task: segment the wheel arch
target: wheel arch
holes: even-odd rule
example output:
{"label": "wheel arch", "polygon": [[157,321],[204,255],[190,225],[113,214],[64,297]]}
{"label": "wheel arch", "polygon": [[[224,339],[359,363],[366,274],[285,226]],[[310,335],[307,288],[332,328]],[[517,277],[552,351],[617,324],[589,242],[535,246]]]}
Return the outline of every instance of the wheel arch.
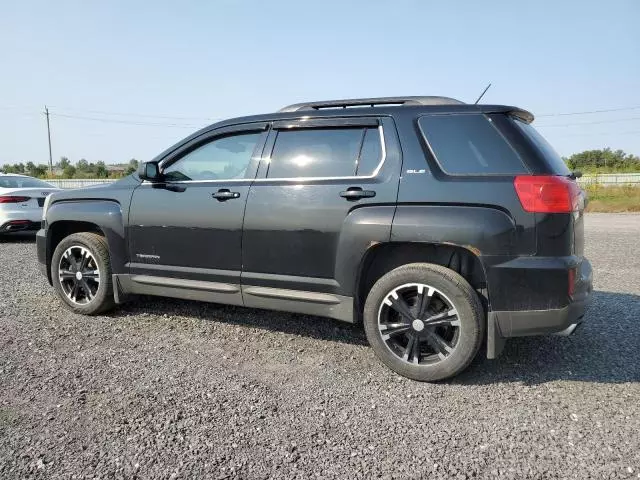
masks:
{"label": "wheel arch", "polygon": [[92,201],[57,202],[51,205],[46,214],[46,254],[47,276],[50,283],[51,258],[56,247],[62,239],[74,233],[91,232],[101,235],[107,240],[113,273],[124,273],[124,266],[126,262],[126,248],[123,216],[119,203],[114,201]]}
{"label": "wheel arch", "polygon": [[405,264],[425,262],[443,266],[457,272],[467,280],[474,289],[480,293],[481,300],[486,310],[489,303],[487,287],[487,277],[484,265],[477,251],[471,247],[449,243],[413,242],[388,242],[374,245],[367,250],[363,256],[358,269],[355,288],[355,309],[356,321],[360,320],[368,292],[376,281],[391,270]]}

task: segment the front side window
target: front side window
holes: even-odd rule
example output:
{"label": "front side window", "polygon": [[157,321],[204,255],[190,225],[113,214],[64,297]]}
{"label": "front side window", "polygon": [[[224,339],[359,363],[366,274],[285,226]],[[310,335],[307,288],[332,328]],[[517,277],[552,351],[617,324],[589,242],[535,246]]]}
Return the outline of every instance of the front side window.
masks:
{"label": "front side window", "polygon": [[481,114],[448,114],[446,115],[432,115],[420,117],[418,123],[438,162],[444,172],[453,175],[506,175],[527,173],[521,159],[492,123],[489,118]]}
{"label": "front side window", "polygon": [[376,128],[304,128],[278,131],[269,164],[267,178],[298,178],[362,176],[371,175],[381,160],[380,134]]}
{"label": "front side window", "polygon": [[205,180],[219,180],[244,179],[255,148],[261,134],[257,132],[231,135],[217,138],[196,148],[165,169],[162,173],[167,181]]}

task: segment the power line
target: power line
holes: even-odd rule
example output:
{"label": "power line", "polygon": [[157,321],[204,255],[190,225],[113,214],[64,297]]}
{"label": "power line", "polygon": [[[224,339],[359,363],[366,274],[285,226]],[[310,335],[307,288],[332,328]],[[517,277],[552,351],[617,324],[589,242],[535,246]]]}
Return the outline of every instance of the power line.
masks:
{"label": "power line", "polygon": [[202,127],[204,125],[186,124],[156,123],[154,122],[139,122],[116,119],[109,119],[93,117],[80,116],[55,113],[50,113],[51,116],[64,118],[94,121],[106,123],[113,123],[143,126],[159,126],[164,127],[187,128],[193,129]]}
{"label": "power line", "polygon": [[611,135],[609,136],[619,135],[640,134],[640,130],[634,130],[632,131],[614,132],[610,132],[588,133],[586,132],[569,134],[557,136],[557,137],[554,134],[554,138],[563,138],[567,137],[580,136],[594,136]]}
{"label": "power line", "polygon": [[572,126],[587,125],[596,124],[615,123],[619,122],[628,121],[640,120],[640,117],[636,116],[637,117],[631,117],[616,119],[602,120],[598,121],[582,122],[578,122],[562,124],[551,124],[547,125],[543,124],[536,124],[536,127],[546,128],[547,127],[561,127]]}
{"label": "power line", "polygon": [[98,110],[78,109],[69,107],[57,106],[51,106],[57,110],[90,113],[95,114],[115,116],[135,117],[146,118],[155,118],[175,120],[204,120],[211,121],[222,120],[222,117],[208,117],[186,116],[181,116],[161,115],[151,114],[129,113]]}
{"label": "power line", "polygon": [[629,107],[625,107],[612,109],[594,110],[590,111],[574,112],[569,112],[549,114],[544,114],[536,115],[537,118],[540,117],[566,116],[575,115],[596,114],[599,113],[604,113],[624,111],[640,109],[640,106],[633,106]]}

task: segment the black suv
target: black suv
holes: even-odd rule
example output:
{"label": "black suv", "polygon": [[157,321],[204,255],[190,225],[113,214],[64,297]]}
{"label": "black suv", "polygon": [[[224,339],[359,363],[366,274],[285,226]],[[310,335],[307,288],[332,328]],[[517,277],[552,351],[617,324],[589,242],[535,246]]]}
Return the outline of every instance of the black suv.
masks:
{"label": "black suv", "polygon": [[511,106],[466,104],[446,97],[396,97],[318,102],[292,105],[272,114],[230,119],[200,130],[143,165],[136,174],[109,185],[57,193],[47,199],[42,229],[37,233],[37,256],[50,283],[73,311],[86,314],[102,313],[132,294],[156,295],[311,314],[364,325],[367,337],[379,359],[397,373],[418,380],[438,380],[458,374],[469,364],[485,340],[488,358],[496,358],[508,337],[553,333],[570,334],[582,320],[592,285],[591,265],[583,256],[583,225],[584,195],[564,163],[532,126],[532,114]]}

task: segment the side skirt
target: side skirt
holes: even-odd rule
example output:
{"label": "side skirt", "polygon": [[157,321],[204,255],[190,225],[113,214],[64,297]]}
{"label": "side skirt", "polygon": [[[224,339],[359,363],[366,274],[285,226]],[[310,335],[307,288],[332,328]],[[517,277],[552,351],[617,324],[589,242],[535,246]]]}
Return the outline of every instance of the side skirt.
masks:
{"label": "side skirt", "polygon": [[114,295],[116,303],[123,303],[129,294],[151,295],[257,308],[306,314],[336,319],[350,323],[354,323],[353,297],[324,293],[257,286],[242,286],[234,284],[143,275],[113,274]]}

